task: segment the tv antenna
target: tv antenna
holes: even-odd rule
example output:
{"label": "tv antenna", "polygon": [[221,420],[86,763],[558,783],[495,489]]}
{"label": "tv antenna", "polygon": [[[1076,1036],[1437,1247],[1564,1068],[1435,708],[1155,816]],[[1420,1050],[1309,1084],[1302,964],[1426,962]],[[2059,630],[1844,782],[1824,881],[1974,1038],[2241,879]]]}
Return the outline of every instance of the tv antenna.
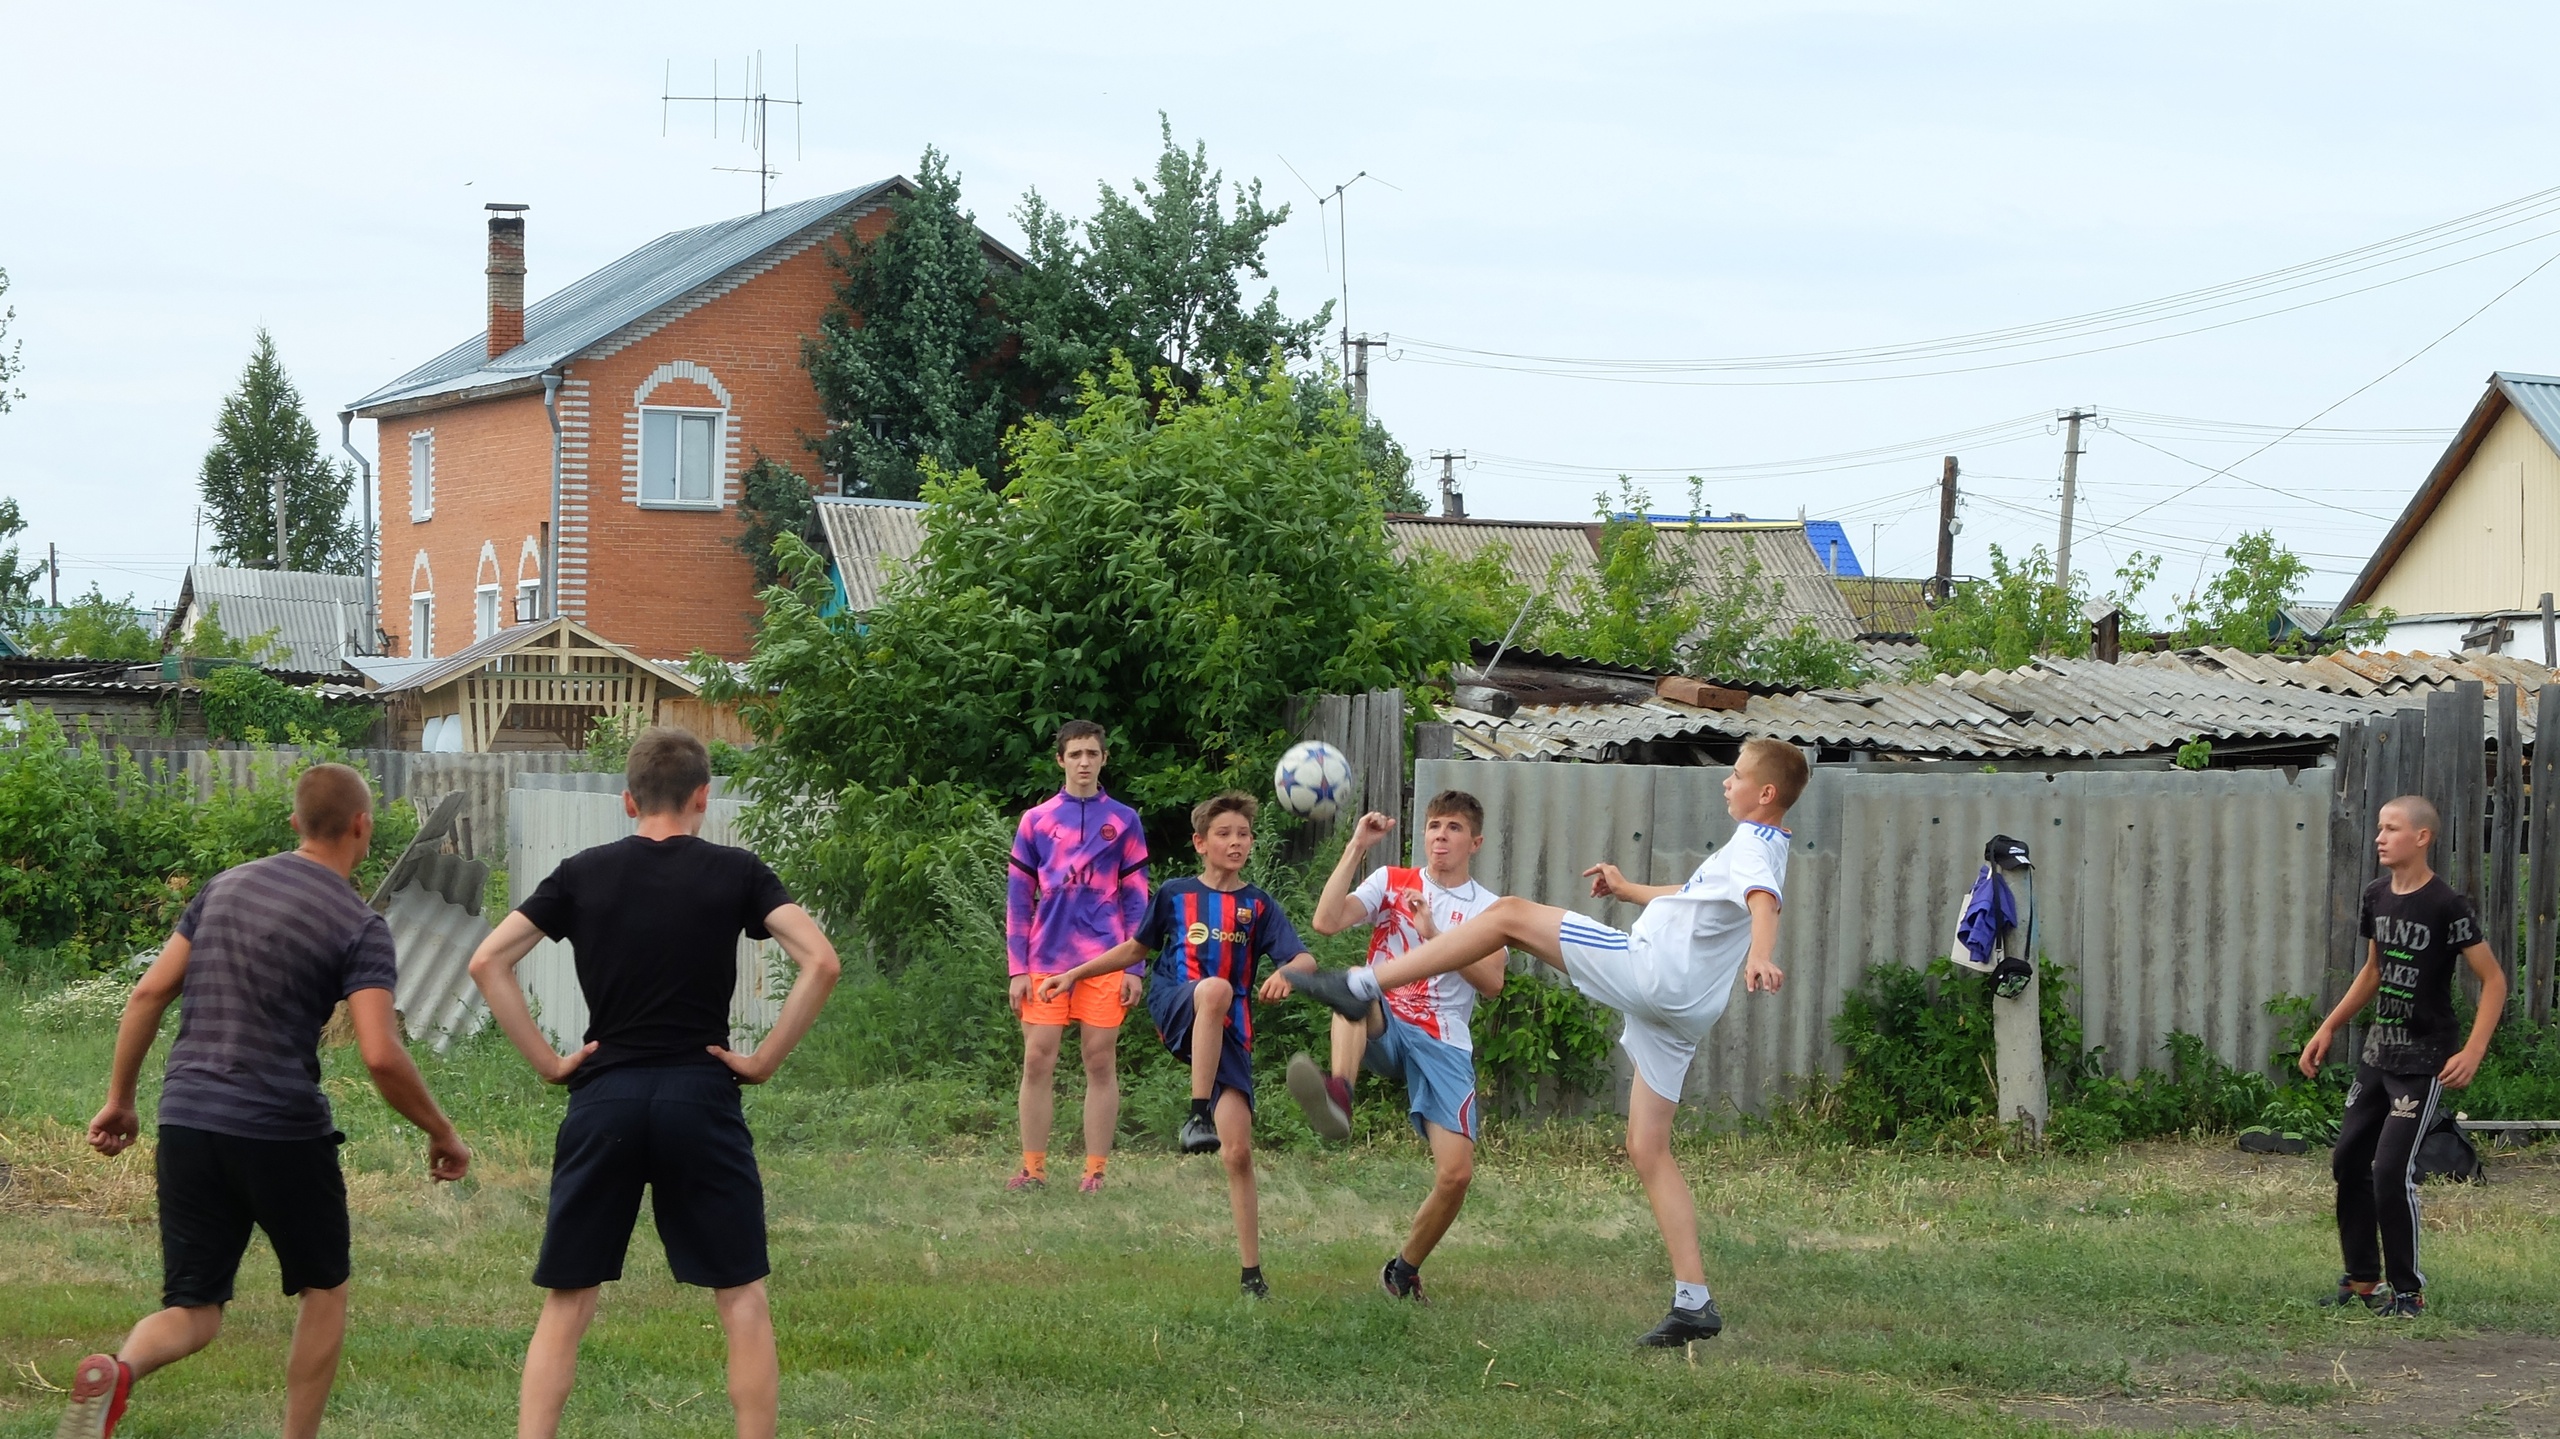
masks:
{"label": "tv antenna", "polygon": [[672,93],[672,60],[668,61],[662,92],[662,138],[667,134],[672,103],[706,103],[710,108],[713,138],[720,138],[724,105],[738,105],[739,139],[755,148],[758,164],[753,167],[714,166],[714,171],[757,175],[759,182],[759,214],[769,209],[769,182],[780,174],[769,166],[770,108],[790,107],[794,124],[794,160],[800,159],[800,88],[797,46],[793,52],[793,97],[785,99],[774,96],[766,90],[763,52],[759,51],[741,61],[742,80],[738,94],[722,92],[718,59],[713,60],[709,94],[679,95]]}
{"label": "tv antenna", "polygon": [[1321,235],[1328,206],[1333,208],[1340,261],[1341,346],[1344,371],[1357,413],[1366,414],[1369,349],[1385,345],[1384,338],[1352,334],[1348,296],[1347,197],[1350,188],[1366,179],[1399,191],[1401,187],[1363,170],[1326,192],[1318,192],[1300,175],[1301,182],[1316,196],[1319,207],[1319,230]]}

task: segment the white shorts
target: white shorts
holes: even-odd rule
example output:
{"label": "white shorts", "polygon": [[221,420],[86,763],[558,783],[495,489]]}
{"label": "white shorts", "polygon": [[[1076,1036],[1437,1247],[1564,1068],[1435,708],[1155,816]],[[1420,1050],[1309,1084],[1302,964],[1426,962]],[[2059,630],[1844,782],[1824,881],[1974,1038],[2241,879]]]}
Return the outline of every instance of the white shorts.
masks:
{"label": "white shorts", "polygon": [[1643,1082],[1657,1094],[1678,1103],[1700,1039],[1722,1013],[1734,976],[1691,972],[1699,967],[1686,963],[1663,965],[1644,943],[1626,933],[1569,911],[1560,922],[1559,947],[1567,977],[1581,993],[1625,1017],[1620,1041]]}

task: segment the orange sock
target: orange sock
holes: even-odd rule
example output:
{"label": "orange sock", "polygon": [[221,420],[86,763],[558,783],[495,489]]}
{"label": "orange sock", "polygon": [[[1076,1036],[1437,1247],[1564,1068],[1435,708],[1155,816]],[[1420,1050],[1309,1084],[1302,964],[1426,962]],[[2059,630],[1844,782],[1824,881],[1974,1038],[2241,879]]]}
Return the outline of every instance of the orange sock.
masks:
{"label": "orange sock", "polygon": [[1047,1156],[1045,1151],[1023,1151],[1022,1163],[1023,1171],[1035,1179],[1046,1180],[1046,1160]]}
{"label": "orange sock", "polygon": [[1095,1155],[1086,1155],[1084,1173],[1089,1177],[1100,1174],[1104,1172],[1107,1164],[1107,1156]]}

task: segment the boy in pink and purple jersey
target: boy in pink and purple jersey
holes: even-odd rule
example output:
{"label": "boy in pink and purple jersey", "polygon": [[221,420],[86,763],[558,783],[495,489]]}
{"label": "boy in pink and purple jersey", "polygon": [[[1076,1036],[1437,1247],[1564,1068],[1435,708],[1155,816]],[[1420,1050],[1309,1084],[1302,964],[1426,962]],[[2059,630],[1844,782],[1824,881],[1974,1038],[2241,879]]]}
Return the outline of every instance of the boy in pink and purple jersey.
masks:
{"label": "boy in pink and purple jersey", "polygon": [[1008,997],[1023,1026],[1025,1053],[1018,1105],[1023,1164],[1007,1186],[1017,1190],[1044,1185],[1054,1106],[1054,1073],[1067,1024],[1078,1024],[1087,1083],[1083,1111],[1086,1164],[1080,1187],[1085,1194],[1099,1191],[1116,1130],[1119,1102],[1115,1047],[1126,1009],[1140,995],[1140,967],[1094,976],[1055,998],[1042,998],[1034,988],[1039,977],[1067,971],[1115,947],[1133,934],[1148,908],[1147,849],[1136,812],[1100,791],[1100,773],[1107,759],[1106,731],[1093,721],[1070,720],[1058,732],[1056,752],[1064,782],[1061,792],[1023,815],[1012,850],[1007,902]]}

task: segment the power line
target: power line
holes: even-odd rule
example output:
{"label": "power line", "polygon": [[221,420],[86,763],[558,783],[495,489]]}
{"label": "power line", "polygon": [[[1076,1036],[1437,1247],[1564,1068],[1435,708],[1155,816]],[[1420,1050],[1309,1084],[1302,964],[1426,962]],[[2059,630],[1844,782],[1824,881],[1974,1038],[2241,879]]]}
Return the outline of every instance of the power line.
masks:
{"label": "power line", "polygon": [[2560,253],[2546,258],[2447,330],[2395,365],[2318,411],[2293,430],[2274,437],[2242,457],[2171,495],[2137,510],[2128,520],[2136,518],[2178,499],[2218,477],[2224,476],[2284,441],[2293,433],[2310,425],[2396,374],[2457,333],[2517,290],[2560,258]]}
{"label": "power line", "polygon": [[1963,373],[2050,361],[2162,341],[2263,319],[2397,285],[2560,235],[2560,230],[2547,230],[2391,278],[2236,318],[2089,348],[1969,366],[1811,379],[1715,380],[1660,378],[1669,375],[1893,366],[1974,355],[2114,333],[2265,300],[2436,253],[2560,214],[2560,187],[2395,238],[2254,277],[2135,304],[2040,323],[1903,344],[1836,350],[1682,360],[1609,359],[1490,350],[1405,335],[1398,343],[1427,354],[1392,352],[1390,357],[1426,363],[1628,383],[1778,385],[1864,382]]}

